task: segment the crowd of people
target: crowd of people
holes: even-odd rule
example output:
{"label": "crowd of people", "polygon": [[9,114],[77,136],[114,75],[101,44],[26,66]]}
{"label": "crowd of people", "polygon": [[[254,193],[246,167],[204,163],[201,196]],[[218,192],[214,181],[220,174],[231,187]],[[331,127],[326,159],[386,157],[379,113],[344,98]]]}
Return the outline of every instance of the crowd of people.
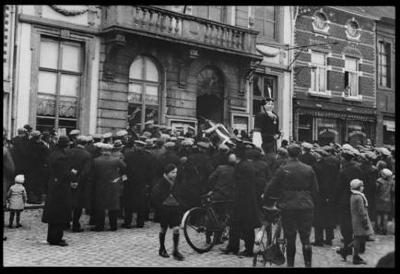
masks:
{"label": "crowd of people", "polygon": [[[90,215],[90,224],[93,231],[105,231],[105,213],[109,218],[110,231],[118,230],[117,221],[119,217],[124,220],[122,228],[132,229],[133,213],[136,213],[136,227],[143,228],[146,221],[151,220],[161,223],[159,256],[169,257],[164,245],[167,228],[173,228],[174,258],[178,260],[185,259],[178,249],[180,220],[185,211],[200,204],[200,197],[207,193],[217,200],[233,200],[233,205],[225,209],[232,213],[229,244],[221,252],[252,256],[254,240],[254,229],[261,226],[261,207],[275,199],[282,210],[283,227],[287,244],[287,266],[294,266],[296,232],[300,233],[305,265],[311,267],[312,246],[332,245],[335,226],[340,225],[343,247],[336,252],[345,259],[353,253],[353,264],[367,263],[359,256],[365,251],[365,241],[372,240],[372,233],[386,234],[388,221],[394,217],[394,183],[395,165],[394,150],[374,147],[370,145],[353,147],[348,143],[341,145],[334,143],[327,145],[283,141],[277,150],[264,151],[251,143],[251,137],[244,133],[226,142],[214,131],[210,133],[189,131],[185,134],[177,132],[167,127],[146,123],[145,129],[139,134],[133,131],[121,130],[115,133],[96,134],[84,136],[76,129],[69,132],[69,136],[57,136],[56,131],[40,132],[27,125],[17,130],[19,135],[8,141],[3,128],[3,205],[11,210],[9,227],[13,227],[13,219],[16,214],[17,228],[21,226],[20,218],[24,203],[45,203],[41,221],[48,223],[48,244],[64,246],[69,245],[62,239],[64,230],[69,229],[76,233],[84,231],[80,220],[83,213]],[[239,241],[241,237],[245,242],[245,250],[239,253]],[[312,225],[315,232],[314,243],[309,242]]]}

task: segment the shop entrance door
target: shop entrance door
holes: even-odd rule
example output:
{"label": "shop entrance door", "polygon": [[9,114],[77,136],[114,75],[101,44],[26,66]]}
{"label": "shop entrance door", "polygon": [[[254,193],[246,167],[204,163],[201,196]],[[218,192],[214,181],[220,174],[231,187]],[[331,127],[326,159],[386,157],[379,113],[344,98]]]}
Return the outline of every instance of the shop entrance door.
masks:
{"label": "shop entrance door", "polygon": [[210,95],[206,94],[197,97],[197,101],[196,105],[197,111],[197,116],[200,120],[203,118],[209,119],[214,121],[215,122],[222,123],[223,119],[223,103],[221,99],[214,95]]}

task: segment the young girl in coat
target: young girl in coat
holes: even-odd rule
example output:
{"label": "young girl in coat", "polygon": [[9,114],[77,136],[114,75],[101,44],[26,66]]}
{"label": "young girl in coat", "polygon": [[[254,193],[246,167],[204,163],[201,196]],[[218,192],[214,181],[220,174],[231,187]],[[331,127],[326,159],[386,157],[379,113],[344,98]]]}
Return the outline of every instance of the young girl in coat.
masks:
{"label": "young girl in coat", "polygon": [[392,172],[389,169],[385,168],[380,171],[380,178],[377,179],[376,184],[375,200],[376,214],[376,221],[377,233],[385,235],[387,234],[387,227],[388,219],[389,215],[392,210],[392,199],[394,196],[394,182],[392,178],[393,176]]}
{"label": "young girl in coat", "polygon": [[173,229],[173,242],[174,246],[173,255],[175,259],[180,261],[184,259],[183,255],[178,251],[179,235],[179,225],[183,214],[182,209],[182,204],[179,199],[176,185],[177,167],[173,164],[167,164],[164,169],[163,177],[155,184],[152,193],[152,202],[158,212],[160,220],[161,231],[159,234],[160,247],[159,252],[160,257],[168,258],[169,256],[164,245],[165,241],[165,237],[168,227]]}
{"label": "young girl in coat", "polygon": [[20,215],[24,208],[25,204],[27,200],[27,194],[25,188],[23,184],[25,180],[24,175],[17,175],[15,178],[15,184],[12,185],[9,189],[7,194],[7,198],[9,205],[10,212],[9,223],[9,228],[13,227],[14,216],[16,216],[16,227],[18,228],[23,226],[20,223]]}
{"label": "young girl in coat", "polygon": [[353,255],[353,264],[366,264],[366,261],[359,256],[360,250],[362,245],[364,245],[367,237],[368,236],[373,234],[372,226],[369,218],[368,211],[368,202],[363,192],[364,188],[363,182],[359,179],[355,179],[350,182],[351,193],[350,202],[352,224],[354,239],[353,244],[354,248]]}

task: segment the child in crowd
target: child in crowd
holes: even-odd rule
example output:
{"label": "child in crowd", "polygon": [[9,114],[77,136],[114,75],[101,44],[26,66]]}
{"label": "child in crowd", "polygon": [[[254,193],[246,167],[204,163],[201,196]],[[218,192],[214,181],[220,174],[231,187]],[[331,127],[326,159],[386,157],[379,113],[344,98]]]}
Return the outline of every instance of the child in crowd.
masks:
{"label": "child in crowd", "polygon": [[380,171],[380,178],[377,179],[376,184],[375,204],[376,208],[376,227],[377,233],[385,235],[387,234],[387,229],[388,217],[392,210],[392,200],[394,196],[394,187],[393,174],[389,169],[385,168]]}
{"label": "child in crowd", "polygon": [[369,218],[368,211],[368,202],[363,192],[364,188],[363,182],[359,179],[355,179],[350,182],[350,186],[352,194],[350,200],[351,213],[352,223],[354,238],[353,244],[354,248],[353,255],[353,264],[366,264],[365,260],[359,256],[360,250],[365,243],[367,237],[373,234],[372,226]]}
{"label": "child in crowd", "polygon": [[10,187],[8,192],[7,195],[7,200],[9,204],[10,213],[9,224],[9,228],[13,227],[14,216],[16,215],[16,227],[18,228],[23,226],[20,223],[20,215],[24,208],[25,204],[27,200],[27,194],[24,186],[23,185],[23,184],[25,180],[25,176],[20,174],[15,177],[15,184],[14,184]]}

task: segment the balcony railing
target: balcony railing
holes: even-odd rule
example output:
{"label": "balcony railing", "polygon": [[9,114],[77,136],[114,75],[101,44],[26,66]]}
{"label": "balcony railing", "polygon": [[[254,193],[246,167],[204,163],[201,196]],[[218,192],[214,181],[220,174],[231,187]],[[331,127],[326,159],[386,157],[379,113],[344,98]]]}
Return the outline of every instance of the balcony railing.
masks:
{"label": "balcony railing", "polygon": [[148,6],[106,6],[103,15],[102,30],[106,31],[114,27],[142,32],[143,34],[152,35],[158,38],[165,39],[173,39],[178,41],[198,44],[198,45],[215,47],[244,54],[258,55],[255,49],[256,41],[257,31],[228,25],[212,21],[189,15],[177,13],[159,8]]}

